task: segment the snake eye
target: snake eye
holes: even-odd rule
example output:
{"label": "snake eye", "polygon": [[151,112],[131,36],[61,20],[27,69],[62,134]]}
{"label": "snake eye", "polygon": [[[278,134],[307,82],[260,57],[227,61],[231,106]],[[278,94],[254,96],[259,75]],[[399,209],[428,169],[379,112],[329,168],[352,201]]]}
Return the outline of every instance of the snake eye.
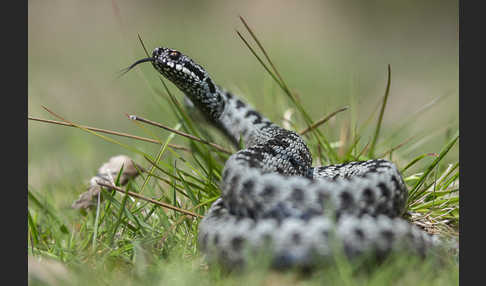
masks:
{"label": "snake eye", "polygon": [[181,53],[177,51],[171,51],[169,54],[169,58],[173,60],[177,60],[180,57]]}

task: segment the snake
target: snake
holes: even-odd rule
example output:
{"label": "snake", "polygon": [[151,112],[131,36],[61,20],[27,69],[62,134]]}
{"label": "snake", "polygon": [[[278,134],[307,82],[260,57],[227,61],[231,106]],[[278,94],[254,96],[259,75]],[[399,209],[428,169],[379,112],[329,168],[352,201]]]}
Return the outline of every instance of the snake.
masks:
{"label": "snake", "polygon": [[215,200],[198,226],[198,245],[209,261],[218,262],[229,267],[245,266],[251,258],[263,253],[270,258],[270,265],[278,270],[294,267],[312,267],[341,254],[350,258],[361,257],[382,258],[394,253],[408,253],[424,258],[437,243],[437,239],[402,217],[406,210],[408,191],[403,179],[395,164],[387,160],[379,159],[313,167],[311,154],[303,138],[293,131],[282,128],[264,116],[240,98],[217,84],[205,69],[189,57],[177,50],[163,47],[153,49],[152,56],[136,61],[126,71],[141,63],[150,62],[159,74],[174,84],[186,97],[191,104],[204,115],[205,119],[222,132],[240,150],[230,156],[225,163],[220,182],[221,196]]}

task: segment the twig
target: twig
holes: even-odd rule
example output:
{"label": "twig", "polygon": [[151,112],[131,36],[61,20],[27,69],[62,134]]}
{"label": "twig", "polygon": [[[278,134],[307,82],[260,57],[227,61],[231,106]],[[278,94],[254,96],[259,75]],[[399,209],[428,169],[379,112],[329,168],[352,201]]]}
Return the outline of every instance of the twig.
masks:
{"label": "twig", "polygon": [[[109,134],[124,137],[152,143],[160,145],[163,145],[160,141],[148,138],[138,136],[120,132],[102,129],[83,125],[79,125],[79,128],[80,127],[93,131]],[[28,117],[29,120],[60,125],[71,127],[77,127],[77,126],[66,122],[37,118],[29,116]],[[192,151],[188,148],[183,146],[172,144],[168,144],[168,146],[174,149],[184,150],[185,151],[189,152]]]}
{"label": "twig", "polygon": [[417,135],[414,135],[405,140],[401,143],[393,147],[387,151],[382,154],[376,157],[378,158],[382,158],[389,154],[389,153],[393,152],[398,149],[402,147],[413,139],[417,137]]}
{"label": "twig", "polygon": [[317,121],[313,124],[307,128],[299,132],[300,135],[303,135],[307,133],[313,129],[321,125],[326,122],[337,114],[348,109],[349,107],[350,106],[346,106],[339,109],[324,117]]}
{"label": "twig", "polygon": [[133,147],[126,144],[121,143],[110,137],[105,136],[97,133],[97,132],[92,131],[65,119],[61,116],[52,111],[46,107],[42,105],[40,106],[50,114],[62,121],[69,123],[69,124],[81,129],[98,137],[101,138],[106,141],[117,144],[118,145],[135,153],[139,154],[143,156],[145,155],[145,153]]}
{"label": "twig", "polygon": [[220,151],[228,154],[232,154],[233,153],[216,144],[199,138],[194,136],[174,129],[161,124],[141,117],[134,115],[128,115],[129,119],[132,120],[138,121],[152,125],[169,131],[174,133],[188,138],[211,146]]}
{"label": "twig", "polygon": [[108,188],[113,189],[121,193],[127,194],[130,196],[134,197],[147,201],[165,208],[171,209],[194,217],[202,218],[203,216],[200,215],[184,209],[179,208],[169,204],[161,202],[151,198],[148,198],[144,196],[137,193],[131,192],[127,190],[123,190],[123,189],[113,185],[107,184],[98,181],[98,185]]}

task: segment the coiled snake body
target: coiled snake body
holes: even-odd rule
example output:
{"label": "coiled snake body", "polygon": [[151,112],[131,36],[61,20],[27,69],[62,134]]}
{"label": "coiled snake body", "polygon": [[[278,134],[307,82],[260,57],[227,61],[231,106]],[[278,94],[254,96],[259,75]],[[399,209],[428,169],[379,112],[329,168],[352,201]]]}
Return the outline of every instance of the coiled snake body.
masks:
{"label": "coiled snake body", "polygon": [[279,267],[312,265],[335,254],[335,243],[341,246],[347,256],[352,257],[366,253],[376,256],[382,256],[396,250],[404,250],[424,255],[435,240],[424,232],[399,217],[404,211],[408,194],[402,178],[395,165],[387,160],[373,160],[312,168],[312,157],[303,139],[297,134],[276,125],[235,96],[216,85],[205,70],[191,59],[176,50],[165,48],[155,48],[151,57],[137,61],[130,68],[142,62],[150,61],[159,72],[178,87],[207,118],[210,122],[223,131],[236,145],[241,140],[246,148],[230,156],[225,165],[221,183],[222,195],[210,208],[207,214],[200,223],[198,238],[201,250],[211,259],[221,261],[228,265],[239,265],[245,262],[248,256],[264,250],[271,254],[273,266]]}

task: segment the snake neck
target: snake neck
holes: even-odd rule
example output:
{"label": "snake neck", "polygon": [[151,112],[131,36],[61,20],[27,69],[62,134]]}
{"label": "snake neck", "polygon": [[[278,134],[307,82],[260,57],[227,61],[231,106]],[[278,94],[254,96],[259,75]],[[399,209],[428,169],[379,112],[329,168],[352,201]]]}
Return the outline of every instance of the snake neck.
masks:
{"label": "snake neck", "polygon": [[278,127],[268,119],[264,117],[252,107],[221,87],[215,84],[206,72],[204,80],[196,83],[181,82],[180,84],[174,82],[177,86],[206,117],[207,119],[224,133],[236,147],[239,147],[241,142],[247,147],[255,145],[262,142],[267,137],[265,129],[271,127]]}
{"label": "snake neck", "polygon": [[220,118],[225,108],[226,103],[221,91],[213,82],[209,76],[206,76],[204,80],[199,82],[173,82],[191,101],[210,121],[217,124],[220,120]]}
{"label": "snake neck", "polygon": [[239,147],[241,141],[246,148],[262,143],[270,138],[272,134],[268,131],[272,128],[281,128],[263,116],[251,106],[229,92],[219,87],[220,94],[224,101],[224,108],[218,120],[217,124],[237,147]]}

